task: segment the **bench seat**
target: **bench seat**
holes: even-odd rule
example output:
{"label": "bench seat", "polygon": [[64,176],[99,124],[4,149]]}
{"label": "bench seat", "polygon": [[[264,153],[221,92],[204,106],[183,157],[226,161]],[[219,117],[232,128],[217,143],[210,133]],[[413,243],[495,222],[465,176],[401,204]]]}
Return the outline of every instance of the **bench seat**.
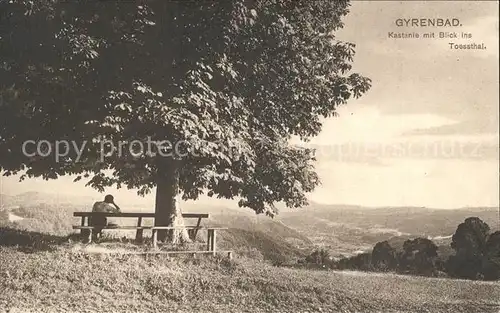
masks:
{"label": "bench seat", "polygon": [[[126,217],[139,218],[137,217],[146,218],[154,218],[156,213],[144,212],[122,212],[118,213],[104,212],[74,212],[73,215],[75,217],[86,217],[93,216],[116,217]],[[182,218],[209,218],[211,214],[205,213],[182,213]]]}
{"label": "bench seat", "polygon": [[[73,227],[73,229],[86,230],[91,230],[94,228],[83,228],[90,226],[88,222],[91,217],[133,218],[137,218],[136,228],[115,226],[107,227],[103,227],[102,229],[136,229],[136,239],[138,242],[142,241],[143,231],[145,229],[150,229],[152,228],[143,227],[142,222],[144,218],[155,218],[155,213],[151,212],[121,212],[117,213],[105,212],[87,212],[74,212],[72,216],[81,218],[81,223],[79,227]],[[210,214],[206,213],[183,213],[181,217],[188,219],[197,219],[196,227],[185,226],[188,228],[190,237],[191,239],[195,239],[200,226],[201,226],[202,219],[210,218]]]}
{"label": "bench seat", "polygon": [[[151,230],[152,234],[152,246],[157,249],[157,243],[158,231],[163,230],[187,229],[190,239],[195,240],[197,234],[200,229],[207,229],[207,247],[206,251],[163,251],[153,252],[159,254],[210,254],[215,255],[220,252],[216,250],[216,234],[217,230],[223,230],[227,227],[211,227],[201,226],[202,219],[211,217],[206,213],[183,213],[182,218],[193,218],[197,219],[196,225],[176,226],[143,226],[142,223],[143,218],[155,218],[155,213],[149,212],[121,212],[117,213],[101,212],[74,212],[73,217],[81,217],[81,225],[72,227],[73,229],[81,231],[82,236],[88,237],[88,243],[92,242],[93,234],[94,230],[136,230],[136,242],[143,242],[143,230]],[[133,218],[137,218],[137,226],[119,226],[121,225],[92,226],[88,225],[91,217]],[[222,251],[219,253],[227,253],[231,259],[231,251]]]}
{"label": "bench seat", "polygon": [[189,229],[202,229],[207,227],[199,226],[194,226],[174,227],[152,226],[121,226],[117,225],[119,226],[73,226],[73,229],[93,229],[97,228],[108,229],[119,229],[124,230],[128,229],[133,230],[140,230],[161,229],[166,229],[164,230],[173,229],[180,229],[184,228]]}
{"label": "bench seat", "polygon": [[229,228],[225,227],[217,227],[195,226],[180,226],[176,227],[162,226],[78,226],[74,225],[73,229],[85,230],[96,229],[96,228],[103,229],[111,229],[128,230],[126,229],[133,230],[162,230],[183,229],[183,228],[190,229],[195,229],[218,230],[225,230]]}

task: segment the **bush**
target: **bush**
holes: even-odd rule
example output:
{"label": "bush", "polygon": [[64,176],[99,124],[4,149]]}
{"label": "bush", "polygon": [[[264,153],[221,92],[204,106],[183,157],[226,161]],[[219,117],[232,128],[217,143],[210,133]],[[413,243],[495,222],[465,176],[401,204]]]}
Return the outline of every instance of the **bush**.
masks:
{"label": "bush", "polygon": [[500,231],[496,231],[496,232],[488,236],[488,239],[485,245],[485,252],[488,256],[493,257],[500,257]]}
{"label": "bush", "polygon": [[372,254],[372,261],[374,269],[380,271],[388,271],[397,269],[398,263],[397,257],[395,249],[391,247],[387,240],[376,244],[373,249]]}
{"label": "bush", "polygon": [[436,264],[438,254],[437,253],[438,248],[431,240],[424,238],[415,238],[417,239],[405,241],[403,247],[404,251],[400,256],[399,265],[400,271],[418,275],[431,276],[435,276],[438,270]]}
{"label": "bush", "polygon": [[481,275],[484,280],[499,280],[500,278],[500,257],[486,257],[482,259],[481,270]]}
{"label": "bush", "polygon": [[343,258],[335,263],[335,268],[343,270],[347,269],[352,270],[371,271],[375,270],[372,264],[372,253],[362,253],[355,256],[348,258]]}
{"label": "bush", "polygon": [[331,259],[328,251],[324,249],[319,249],[321,250],[316,250],[309,255],[305,258],[305,262],[311,264],[321,265],[325,265],[329,264]]}
{"label": "bush", "polygon": [[452,238],[451,246],[459,255],[463,254],[480,256],[484,251],[486,244],[487,239],[490,228],[487,224],[477,217],[469,217],[462,223],[458,226],[456,231]]}
{"label": "bush", "polygon": [[247,258],[258,261],[263,261],[264,257],[260,250],[257,249],[253,247],[241,247],[236,249],[236,254],[241,257]]}
{"label": "bush", "polygon": [[466,219],[463,223],[459,225],[452,239],[451,247],[455,250],[455,254],[449,258],[446,264],[446,269],[449,275],[460,278],[495,280],[500,279],[500,232],[498,231],[490,235],[489,234],[490,229],[488,225],[477,217],[471,217]]}

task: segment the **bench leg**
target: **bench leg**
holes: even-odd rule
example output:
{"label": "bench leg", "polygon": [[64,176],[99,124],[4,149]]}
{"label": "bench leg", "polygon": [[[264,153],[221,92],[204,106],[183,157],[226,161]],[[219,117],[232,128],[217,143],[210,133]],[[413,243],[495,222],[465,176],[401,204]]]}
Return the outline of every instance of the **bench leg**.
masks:
{"label": "bench leg", "polygon": [[194,241],[196,237],[195,232],[194,234],[195,229],[189,229],[191,228],[187,229],[188,234],[190,239]]}
{"label": "bench leg", "polygon": [[217,231],[213,230],[211,246],[211,251],[213,252],[213,256],[216,256],[216,232]]}
{"label": "bench leg", "polygon": [[89,244],[92,243],[92,240],[94,236],[94,231],[93,229],[89,229],[88,232],[87,244],[88,242]]}
{"label": "bench leg", "polygon": [[[81,225],[82,227],[85,226],[85,221],[86,217],[84,216],[82,216],[81,219]],[[83,237],[84,235],[85,234],[83,229],[80,229],[80,233]]]}
{"label": "bench leg", "polygon": [[211,251],[211,244],[213,232],[213,229],[208,229],[207,234],[207,251]]}
{"label": "bench leg", "polygon": [[87,229],[80,229],[80,239],[83,243],[84,242],[88,241],[90,231]]}
{"label": "bench leg", "polygon": [[[137,243],[141,243],[143,240],[143,229],[137,229],[136,233],[136,237],[135,239]],[[137,227],[141,227],[142,221],[142,217],[139,217],[138,220]]]}
{"label": "bench leg", "polygon": [[157,232],[154,228],[152,231],[152,244],[153,248],[155,248],[156,250],[157,246]]}
{"label": "bench leg", "polygon": [[190,238],[194,241],[196,238],[201,222],[202,218],[200,216],[200,219],[199,217],[196,225],[196,228],[192,230],[192,238]]}
{"label": "bench leg", "polygon": [[211,251],[214,257],[216,254],[216,233],[215,229],[209,229],[208,231],[207,250],[207,251]]}

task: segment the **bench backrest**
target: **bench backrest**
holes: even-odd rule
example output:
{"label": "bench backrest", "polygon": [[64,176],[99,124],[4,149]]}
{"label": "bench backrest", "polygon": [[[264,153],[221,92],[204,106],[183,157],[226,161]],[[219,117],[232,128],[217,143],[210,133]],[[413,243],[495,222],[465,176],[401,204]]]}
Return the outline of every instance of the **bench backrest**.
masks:
{"label": "bench backrest", "polygon": [[[91,216],[118,217],[133,217],[154,218],[156,213],[142,212],[123,212],[119,213],[103,212],[74,212],[73,215],[75,217],[87,217]],[[208,213],[183,213],[182,216],[184,218],[208,218],[210,217]]]}

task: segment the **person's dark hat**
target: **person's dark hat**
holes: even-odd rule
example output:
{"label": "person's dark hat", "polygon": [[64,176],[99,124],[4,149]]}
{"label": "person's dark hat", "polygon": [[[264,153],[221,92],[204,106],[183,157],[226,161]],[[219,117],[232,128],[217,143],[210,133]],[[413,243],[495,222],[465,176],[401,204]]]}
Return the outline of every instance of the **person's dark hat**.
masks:
{"label": "person's dark hat", "polygon": [[113,203],[114,202],[114,198],[113,196],[108,194],[108,195],[105,196],[104,201],[105,202],[109,203]]}

